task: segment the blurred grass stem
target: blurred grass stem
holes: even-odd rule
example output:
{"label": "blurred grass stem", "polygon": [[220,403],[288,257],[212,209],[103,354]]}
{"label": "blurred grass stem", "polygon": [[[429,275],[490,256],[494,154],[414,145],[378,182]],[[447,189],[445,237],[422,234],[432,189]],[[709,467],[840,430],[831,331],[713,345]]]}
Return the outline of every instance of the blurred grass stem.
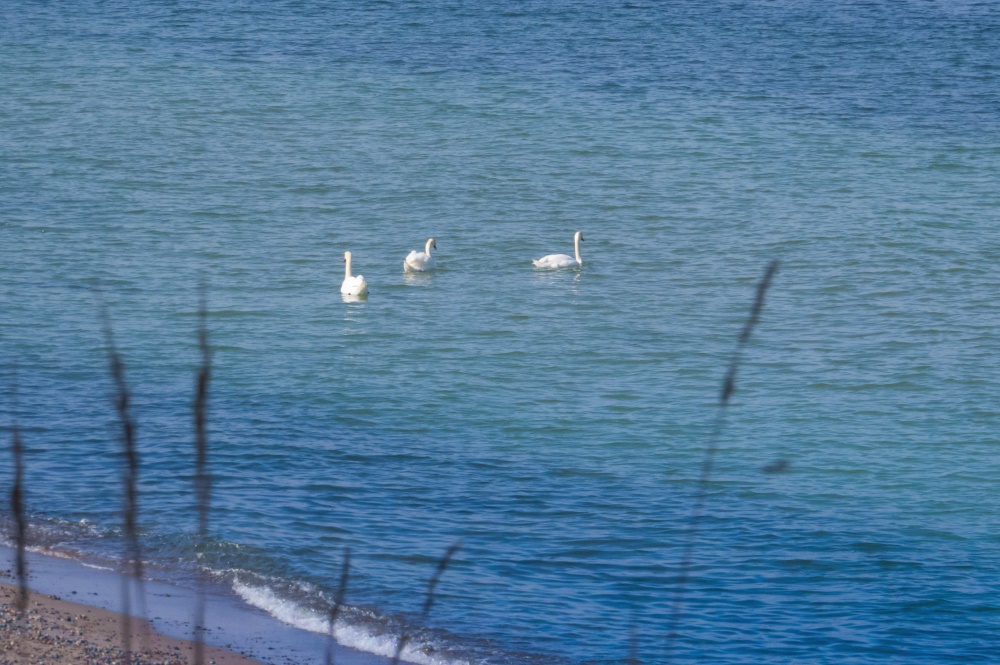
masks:
{"label": "blurred grass stem", "polygon": [[[208,527],[212,482],[208,467],[207,406],[209,385],[211,374],[211,354],[208,342],[206,288],[203,282],[200,288],[198,340],[201,357],[201,362],[196,380],[196,392],[193,406],[194,416],[196,459],[196,469],[194,481],[198,516],[198,551],[204,556],[208,539]],[[200,573],[195,613],[194,638],[194,665],[202,665],[204,661],[205,587],[204,573]],[[203,562],[199,568],[205,568]]]}
{"label": "blurred grass stem", "polygon": [[704,515],[704,510],[720,436],[724,426],[726,412],[735,389],[736,379],[745,349],[758,322],[764,305],[766,294],[780,263],[774,259],[768,266],[757,286],[754,302],[740,335],[731,359],[721,388],[717,410],[701,469],[695,501],[688,526],[668,621],[667,644],[665,661],[670,664],[683,612],[686,589],[694,556],[699,527]]}

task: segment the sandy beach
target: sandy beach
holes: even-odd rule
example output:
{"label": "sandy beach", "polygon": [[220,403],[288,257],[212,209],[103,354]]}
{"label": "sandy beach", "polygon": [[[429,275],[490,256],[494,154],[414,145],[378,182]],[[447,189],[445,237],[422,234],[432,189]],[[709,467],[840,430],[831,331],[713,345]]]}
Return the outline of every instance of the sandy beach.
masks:
{"label": "sandy beach", "polygon": [[[121,647],[121,574],[72,557],[67,552],[27,553],[32,603],[27,614],[18,619],[15,609],[16,587],[12,576],[14,551],[0,545],[0,663],[124,663]],[[206,598],[206,664],[323,665],[329,645],[327,635],[296,628],[243,601],[225,587],[210,584]],[[142,599],[133,595],[132,606],[149,621],[133,620],[133,663],[182,664],[191,663],[192,610],[196,594],[190,587],[147,578]],[[334,643],[333,655],[338,665],[388,665],[387,658]]]}
{"label": "sandy beach", "polygon": [[[32,592],[27,610],[21,614],[16,608],[17,588],[0,582],[0,664],[65,663],[95,665],[106,665],[126,662],[122,646],[122,614],[72,602]],[[193,662],[193,642],[163,635],[154,631],[147,622],[132,618],[130,622],[132,638],[132,664],[137,665],[186,665]],[[260,665],[260,661],[212,646],[205,646],[205,662],[217,665]]]}

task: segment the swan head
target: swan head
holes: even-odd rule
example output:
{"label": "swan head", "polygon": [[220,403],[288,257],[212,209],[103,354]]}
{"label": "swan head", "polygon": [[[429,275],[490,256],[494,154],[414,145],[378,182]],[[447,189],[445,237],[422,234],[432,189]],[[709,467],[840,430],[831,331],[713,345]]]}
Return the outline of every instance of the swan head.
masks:
{"label": "swan head", "polygon": [[430,241],[431,247],[436,250],[437,249],[436,242],[434,238],[431,238]]}
{"label": "swan head", "polygon": [[575,243],[577,241],[584,241],[584,239],[582,235],[582,231],[577,231],[575,234],[574,239]]}
{"label": "swan head", "polygon": [[351,257],[352,255],[350,251],[345,251],[344,256],[344,262],[346,263],[351,261]]}

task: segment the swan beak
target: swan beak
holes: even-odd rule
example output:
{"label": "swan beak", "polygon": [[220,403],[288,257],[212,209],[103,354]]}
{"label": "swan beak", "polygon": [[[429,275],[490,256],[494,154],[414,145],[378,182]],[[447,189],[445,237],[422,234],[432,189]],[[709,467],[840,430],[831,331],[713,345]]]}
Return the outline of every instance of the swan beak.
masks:
{"label": "swan beak", "polygon": [[435,241],[433,244],[432,242],[432,247],[435,249],[437,249],[437,246]]}

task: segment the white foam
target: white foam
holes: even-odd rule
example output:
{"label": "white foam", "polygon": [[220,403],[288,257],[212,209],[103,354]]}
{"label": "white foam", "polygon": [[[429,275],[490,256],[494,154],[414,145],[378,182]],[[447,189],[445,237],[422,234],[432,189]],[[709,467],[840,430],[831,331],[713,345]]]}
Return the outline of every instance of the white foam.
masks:
{"label": "white foam", "polygon": [[[291,601],[282,599],[269,588],[244,584],[237,579],[233,583],[233,590],[249,604],[265,611],[275,618],[289,625],[312,632],[324,634],[328,633],[329,623],[327,619],[316,612]],[[335,635],[336,641],[342,645],[362,651],[390,658],[395,655],[398,637],[387,635],[375,635],[357,626],[337,621]],[[469,665],[468,661],[451,659],[425,652],[425,644],[411,643],[403,651],[401,659],[420,665]]]}
{"label": "white foam", "polygon": [[249,604],[265,611],[277,619],[285,623],[311,632],[326,633],[328,629],[328,622],[314,612],[291,601],[282,599],[269,588],[252,586],[236,580],[232,583],[234,591]]}
{"label": "white foam", "polygon": [[80,561],[80,555],[75,551],[55,549],[47,545],[35,546],[29,545],[24,547],[26,551],[36,554],[40,554],[56,558]]}
{"label": "white foam", "polygon": [[83,562],[81,562],[83,566],[94,569],[99,570],[115,572],[114,568]]}

